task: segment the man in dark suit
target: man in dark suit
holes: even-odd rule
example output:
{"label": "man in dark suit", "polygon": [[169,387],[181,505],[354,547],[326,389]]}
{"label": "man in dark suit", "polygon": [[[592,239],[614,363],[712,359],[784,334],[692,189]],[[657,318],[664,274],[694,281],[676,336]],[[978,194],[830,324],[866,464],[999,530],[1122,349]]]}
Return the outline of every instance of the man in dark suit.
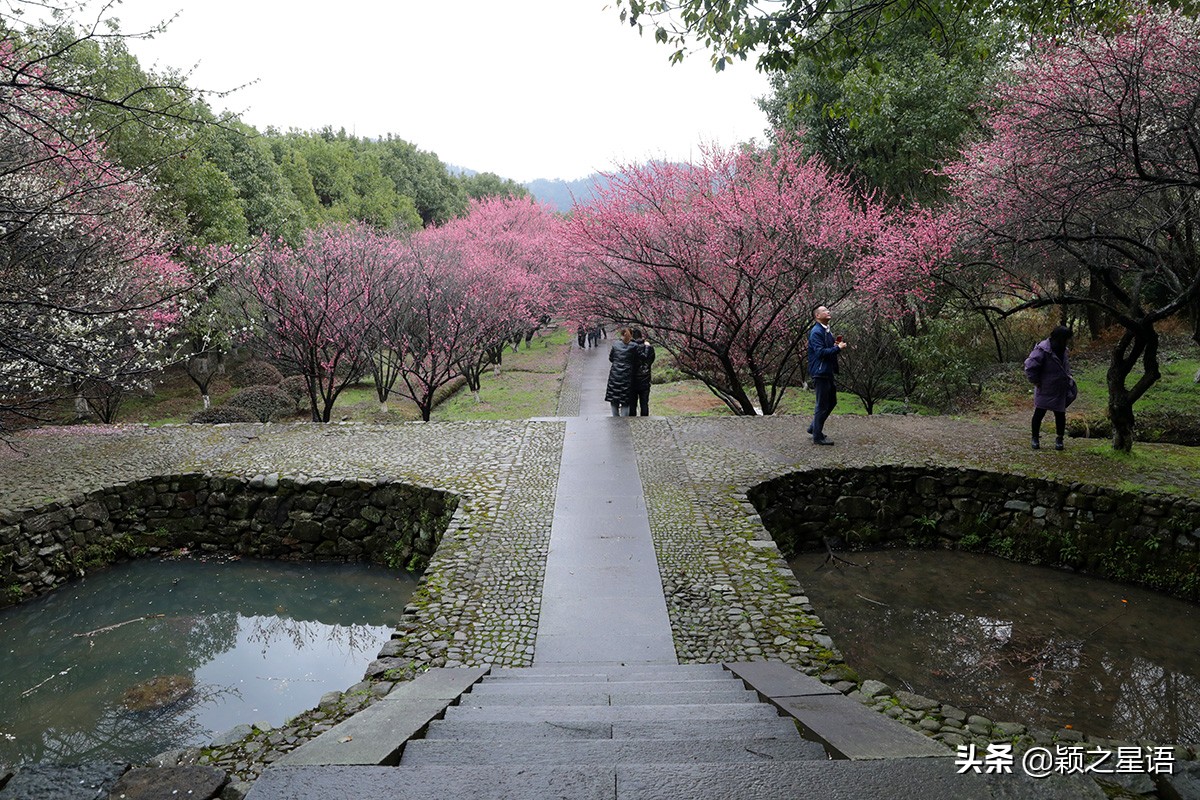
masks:
{"label": "man in dark suit", "polygon": [[829,324],[832,315],[825,306],[819,305],[813,311],[814,324],[810,332],[808,351],[808,366],[816,397],[815,411],[813,421],[808,430],[812,434],[814,443],[818,445],[834,445],[833,441],[823,434],[824,423],[837,403],[835,376],[838,371],[838,353],[847,346],[840,336],[835,338],[830,331]]}

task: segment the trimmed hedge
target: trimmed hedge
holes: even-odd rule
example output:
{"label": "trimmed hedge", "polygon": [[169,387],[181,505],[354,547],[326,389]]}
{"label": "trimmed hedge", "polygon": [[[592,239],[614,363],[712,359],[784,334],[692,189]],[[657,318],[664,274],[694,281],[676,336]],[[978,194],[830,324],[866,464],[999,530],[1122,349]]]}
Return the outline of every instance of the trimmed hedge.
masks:
{"label": "trimmed hedge", "polygon": [[243,409],[251,413],[258,422],[272,422],[294,412],[296,404],[291,395],[278,386],[249,386],[238,391],[226,401],[226,406]]}
{"label": "trimmed hedge", "polygon": [[303,375],[294,375],[283,378],[282,382],[279,384],[279,388],[286,392],[292,398],[294,407],[299,408],[302,404],[307,406],[308,394],[307,384]]}
{"label": "trimmed hedge", "polygon": [[231,373],[231,382],[233,386],[238,388],[256,386],[278,386],[283,380],[283,374],[273,365],[264,361],[254,359],[240,365]]}
{"label": "trimmed hedge", "polygon": [[259,421],[255,414],[244,408],[233,406],[223,406],[211,407],[195,413],[189,418],[189,422],[203,424],[244,423],[254,423]]}

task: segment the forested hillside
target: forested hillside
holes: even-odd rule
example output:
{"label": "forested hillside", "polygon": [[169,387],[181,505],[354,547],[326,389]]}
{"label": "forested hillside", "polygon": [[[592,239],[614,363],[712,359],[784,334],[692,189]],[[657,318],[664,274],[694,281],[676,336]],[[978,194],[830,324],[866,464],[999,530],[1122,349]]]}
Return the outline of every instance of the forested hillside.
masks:
{"label": "forested hillside", "polygon": [[179,75],[148,73],[119,38],[94,37],[63,50],[61,45],[72,32],[64,27],[22,32],[30,47],[53,51],[59,68],[84,71],[93,76],[95,94],[102,98],[135,98],[139,107],[168,113],[130,113],[129,103],[93,102],[80,107],[110,157],[125,168],[147,175],[159,191],[162,211],[185,228],[193,243],[241,244],[265,231],[296,242],[302,231],[329,222],[360,221],[384,230],[408,229],[442,223],[465,212],[470,198],[527,194],[521,186],[490,173],[454,175],[434,153],[424,151],[395,134],[379,139],[360,138],[329,127],[315,131],[256,129],[233,116],[215,114],[203,93],[187,85]]}

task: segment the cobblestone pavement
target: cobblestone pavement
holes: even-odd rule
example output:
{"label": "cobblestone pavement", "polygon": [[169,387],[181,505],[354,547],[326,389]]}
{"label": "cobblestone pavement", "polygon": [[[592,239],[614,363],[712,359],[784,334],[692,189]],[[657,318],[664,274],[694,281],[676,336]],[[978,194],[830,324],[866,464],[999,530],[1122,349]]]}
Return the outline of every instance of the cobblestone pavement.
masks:
{"label": "cobblestone pavement", "polygon": [[674,421],[640,418],[630,421],[646,498],[650,524],[680,662],[718,662],[766,658],[783,660],[814,674],[826,671],[830,662],[841,660],[773,542],[762,529],[742,493],[711,480],[696,483],[693,470],[706,479],[705,470],[713,465],[701,457],[685,460]]}

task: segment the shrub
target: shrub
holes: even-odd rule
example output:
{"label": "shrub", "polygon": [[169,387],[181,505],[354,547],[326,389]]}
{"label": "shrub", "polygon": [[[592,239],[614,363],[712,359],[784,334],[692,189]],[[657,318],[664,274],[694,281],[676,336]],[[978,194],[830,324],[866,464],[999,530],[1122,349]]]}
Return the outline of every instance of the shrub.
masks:
{"label": "shrub", "polygon": [[270,386],[278,386],[283,380],[283,374],[273,365],[264,361],[252,359],[238,366],[231,375],[231,382],[234,387]]}
{"label": "shrub", "polygon": [[[937,319],[930,321],[925,332],[915,337],[903,337],[896,342],[902,366],[914,383],[910,399],[941,412],[959,410],[977,399],[982,389],[975,380],[977,374],[987,363],[977,320],[965,319]],[[969,326],[967,322],[976,322],[976,327]]]}
{"label": "shrub", "polygon": [[254,416],[256,421],[267,422],[276,420],[283,416],[294,412],[296,405],[290,394],[277,386],[249,386],[234,393],[226,402],[226,406],[231,406],[247,410]]}
{"label": "shrub", "polygon": [[292,375],[284,378],[279,385],[280,388],[289,394],[297,404],[308,398],[308,391],[305,378],[301,375]]}
{"label": "shrub", "polygon": [[245,408],[230,406],[215,406],[195,413],[189,418],[189,422],[205,424],[238,423],[253,423],[258,421],[255,415]]}

